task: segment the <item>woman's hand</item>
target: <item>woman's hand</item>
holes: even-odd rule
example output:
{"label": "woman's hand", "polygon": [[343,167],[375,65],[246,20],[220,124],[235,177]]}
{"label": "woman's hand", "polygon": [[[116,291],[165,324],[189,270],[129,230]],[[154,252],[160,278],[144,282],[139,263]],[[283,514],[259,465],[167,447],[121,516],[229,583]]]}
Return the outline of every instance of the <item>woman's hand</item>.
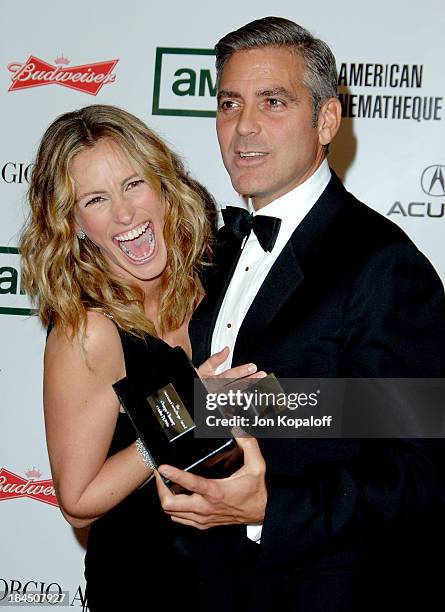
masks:
{"label": "woman's hand", "polygon": [[[230,351],[229,347],[225,347],[221,351],[210,356],[197,370],[208,393],[213,394],[217,394],[221,393],[226,394],[231,391],[246,390],[252,385],[254,379],[262,379],[268,375],[263,371],[257,371],[257,366],[253,363],[244,364],[231,368],[227,369],[219,374],[215,374],[219,367],[226,361]],[[225,416],[232,416],[227,413]]]}
{"label": "woman's hand", "polygon": [[267,375],[264,371],[257,371],[257,366],[253,363],[244,364],[228,369],[219,374],[215,374],[219,366],[225,362],[228,356],[230,351],[229,347],[225,347],[220,351],[212,355],[202,364],[196,369],[201,379],[206,379],[210,378],[215,379],[229,379],[236,380],[244,378],[262,378]]}

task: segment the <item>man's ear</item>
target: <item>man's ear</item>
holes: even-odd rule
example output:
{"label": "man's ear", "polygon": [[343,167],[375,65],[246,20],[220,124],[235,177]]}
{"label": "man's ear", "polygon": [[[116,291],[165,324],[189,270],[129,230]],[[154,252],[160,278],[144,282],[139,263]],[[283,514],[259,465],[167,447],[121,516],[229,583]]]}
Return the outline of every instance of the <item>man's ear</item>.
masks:
{"label": "man's ear", "polygon": [[322,105],[320,109],[317,126],[320,145],[326,146],[331,143],[338,131],[341,121],[342,110],[340,101],[335,97],[330,97]]}

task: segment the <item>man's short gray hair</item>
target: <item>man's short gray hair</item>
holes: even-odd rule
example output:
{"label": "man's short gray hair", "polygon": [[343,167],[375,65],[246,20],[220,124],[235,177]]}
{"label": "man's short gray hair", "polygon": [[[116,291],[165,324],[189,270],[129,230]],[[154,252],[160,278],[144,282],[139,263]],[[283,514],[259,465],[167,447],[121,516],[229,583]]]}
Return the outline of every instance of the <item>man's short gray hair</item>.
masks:
{"label": "man's short gray hair", "polygon": [[326,99],[337,96],[337,73],[335,57],[326,43],[314,37],[309,31],[292,21],[284,18],[270,16],[253,21],[226,35],[215,46],[216,58],[217,79],[219,83],[225,64],[235,52],[266,47],[285,47],[298,53],[304,64],[304,72],[303,83],[311,93],[313,106],[313,122],[316,126],[320,107]]}

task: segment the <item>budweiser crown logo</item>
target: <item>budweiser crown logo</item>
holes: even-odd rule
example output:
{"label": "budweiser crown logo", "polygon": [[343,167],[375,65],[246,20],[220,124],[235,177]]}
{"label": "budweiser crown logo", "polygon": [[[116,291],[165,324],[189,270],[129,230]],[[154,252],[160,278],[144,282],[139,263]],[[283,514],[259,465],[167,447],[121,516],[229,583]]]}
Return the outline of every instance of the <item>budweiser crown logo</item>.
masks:
{"label": "budweiser crown logo", "polygon": [[34,469],[26,471],[25,474],[29,480],[37,480],[42,475],[40,471],[34,467],[32,468]]}
{"label": "budweiser crown logo", "polygon": [[59,57],[55,58],[55,63],[59,65],[68,65],[70,62],[71,61],[67,58],[63,56],[63,52]]}
{"label": "budweiser crown logo", "polygon": [[103,86],[115,82],[117,76],[112,72],[119,60],[117,59],[76,66],[66,67],[70,60],[62,55],[55,59],[55,66],[44,61],[32,55],[24,63],[14,62],[8,64],[8,69],[12,74],[11,78],[12,82],[7,91],[14,91],[53,84],[63,86],[96,96]]}

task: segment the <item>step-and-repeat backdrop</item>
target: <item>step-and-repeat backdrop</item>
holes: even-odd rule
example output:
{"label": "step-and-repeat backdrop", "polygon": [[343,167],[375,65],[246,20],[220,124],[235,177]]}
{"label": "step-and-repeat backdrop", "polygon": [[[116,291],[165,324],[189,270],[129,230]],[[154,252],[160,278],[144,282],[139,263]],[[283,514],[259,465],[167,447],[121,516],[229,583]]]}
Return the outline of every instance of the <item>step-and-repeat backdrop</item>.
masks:
{"label": "step-and-repeat backdrop", "polygon": [[403,0],[375,0],[366,6],[351,0],[339,0],[335,3],[296,3],[289,0],[275,0],[273,6],[264,0],[226,0],[223,4],[173,0],[167,2],[99,0],[62,3],[51,0],[38,4],[26,0],[20,3],[2,2],[0,6],[0,126],[0,454],[0,592],[22,594],[28,591],[68,593],[66,602],[75,609],[84,607],[83,558],[87,533],[71,529],[60,514],[52,485],[45,443],[42,404],[42,359],[45,336],[20,285],[20,262],[17,250],[19,232],[27,209],[26,193],[36,147],[44,130],[58,114],[90,104],[103,103],[122,106],[148,122],[187,162],[190,171],[208,187],[221,205],[238,201],[220,160],[215,133],[215,79],[213,45],[225,33],[253,19],[272,14],[292,18],[329,43],[338,61],[340,95],[344,114],[341,131],[331,151],[330,162],[350,190],[389,219],[399,224],[433,263],[441,277],[445,277],[445,251],[442,247],[445,223],[445,73],[443,69],[445,13],[441,0],[427,0],[409,7]]}

